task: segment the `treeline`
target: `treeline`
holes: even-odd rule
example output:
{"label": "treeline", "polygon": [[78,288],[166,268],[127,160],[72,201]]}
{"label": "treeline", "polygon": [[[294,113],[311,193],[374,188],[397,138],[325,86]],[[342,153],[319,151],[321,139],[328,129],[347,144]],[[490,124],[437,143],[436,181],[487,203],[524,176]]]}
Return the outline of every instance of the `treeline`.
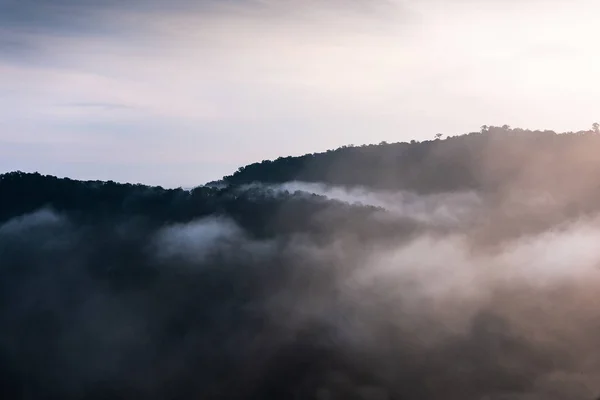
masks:
{"label": "treeline", "polygon": [[338,201],[329,200],[323,196],[301,192],[275,191],[264,187],[246,188],[229,187],[219,188],[200,186],[192,190],[170,189],[134,184],[94,181],[81,181],[42,175],[37,173],[12,172],[0,176],[0,224],[13,218],[43,209],[47,209],[63,214],[80,223],[105,223],[109,225],[122,220],[131,221],[137,218],[140,222],[156,226],[185,222],[204,217],[225,217],[233,220],[247,232],[257,238],[281,237],[287,234],[300,233],[309,234],[315,238],[321,236],[325,239],[336,233],[343,232],[376,239],[385,235],[402,234],[414,228],[414,223],[397,221],[386,225],[377,223],[370,217],[382,210],[375,207],[350,204]]}
{"label": "treeline", "polygon": [[383,190],[407,190],[424,193],[466,190],[493,191],[512,183],[523,174],[535,169],[546,170],[545,183],[550,183],[548,178],[569,176],[578,177],[583,173],[600,172],[600,138],[598,125],[594,124],[590,130],[560,134],[547,130],[525,130],[519,128],[484,126],[479,131],[440,140],[441,135],[436,135],[437,139],[421,142],[381,143],[377,145],[347,146],[321,153],[308,154],[300,157],[281,157],[273,161],[267,160],[239,168],[235,173],[224,178],[224,183],[236,185],[258,182],[278,183],[297,180],[311,182],[323,182],[335,185],[362,186]]}
{"label": "treeline", "polygon": [[[470,307],[461,284],[454,289],[453,273],[470,288],[489,279],[468,281],[460,268],[507,268],[514,259],[518,269],[548,265],[554,270],[567,263],[561,247],[536,265],[540,250],[536,234],[562,225],[569,217],[600,208],[600,137],[595,130],[570,134],[519,130],[504,126],[442,140],[343,148],[319,154],[285,158],[249,165],[221,182],[188,190],[94,181],[83,181],[19,172],[0,175],[0,377],[0,397],[10,399],[186,399],[190,398],[271,400],[293,398],[481,399],[506,397],[549,398],[537,384],[544,381],[572,400],[584,373],[596,373],[586,357],[597,347],[597,315],[591,307],[580,307],[597,292],[595,279],[578,279],[554,289],[541,274],[542,285],[520,285],[517,276],[487,290],[480,307]],[[348,204],[305,192],[274,191],[264,184],[298,180],[428,193],[474,189],[482,209],[448,227],[434,221],[422,222],[374,207]],[[536,247],[529,257],[514,257],[513,245],[501,254],[503,241],[516,240],[528,236],[516,249]],[[573,263],[591,259],[586,240],[582,249],[575,249]],[[214,240],[208,233],[231,226],[236,232]],[[447,250],[457,235],[465,239],[465,249]],[[428,297],[456,289],[458,297]],[[551,339],[540,344],[534,325]],[[579,328],[564,331],[564,321]],[[465,204],[446,204],[449,211]],[[573,380],[555,381],[556,374]],[[426,212],[429,197],[421,197]],[[217,218],[188,223],[208,216]],[[434,277],[431,289],[424,283]]]}
{"label": "treeline", "polygon": [[[328,200],[323,196],[269,190],[264,184],[274,184],[292,181],[320,182],[333,185],[362,186],[374,190],[406,190],[424,194],[463,191],[472,191],[504,201],[523,192],[536,192],[560,204],[562,212],[570,214],[596,210],[600,199],[600,136],[596,124],[588,131],[558,134],[553,131],[540,131],[484,126],[479,132],[429,141],[344,147],[326,152],[295,157],[287,157],[248,165],[222,180],[188,190],[94,181],[79,181],[34,173],[12,172],[0,176],[0,223],[14,217],[45,208],[67,213],[73,218],[105,220],[110,218],[135,217],[144,218],[160,224],[186,221],[211,215],[231,217],[255,235],[276,235],[281,230],[309,231],[313,220],[321,218],[326,209],[328,215],[338,215],[335,226],[346,227],[352,221],[361,221],[360,215],[378,212],[374,207],[362,207]],[[249,188],[245,184],[256,183],[262,184]],[[319,223],[320,230],[328,224]]]}

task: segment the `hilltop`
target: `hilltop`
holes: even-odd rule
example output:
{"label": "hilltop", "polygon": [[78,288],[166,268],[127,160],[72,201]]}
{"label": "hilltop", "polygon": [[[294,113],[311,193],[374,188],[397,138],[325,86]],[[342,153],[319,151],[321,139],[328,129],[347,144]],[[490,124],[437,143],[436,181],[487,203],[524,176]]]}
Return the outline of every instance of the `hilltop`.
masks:
{"label": "hilltop", "polygon": [[481,132],[431,141],[346,147],[322,153],[249,164],[221,180],[189,190],[95,181],[83,181],[19,172],[0,175],[0,371],[0,394],[4,398],[85,400],[121,398],[166,399],[364,399],[479,400],[484,398],[589,400],[598,393],[599,312],[594,305],[599,288],[600,137],[598,130],[561,134],[550,131],[529,131],[504,127],[485,127]]}
{"label": "hilltop", "polygon": [[548,189],[557,184],[565,184],[565,177],[578,178],[585,174],[595,174],[600,172],[600,137],[598,127],[595,123],[591,130],[558,134],[549,130],[526,130],[517,128],[485,126],[478,132],[421,142],[382,143],[378,145],[347,146],[321,153],[308,154],[300,157],[286,157],[254,163],[240,168],[234,173],[224,178],[224,182],[234,185],[256,182],[281,183],[291,181],[321,182],[333,185],[362,186],[373,189],[394,191],[401,190],[429,193],[466,190],[495,191],[504,186],[518,184],[539,186]]}

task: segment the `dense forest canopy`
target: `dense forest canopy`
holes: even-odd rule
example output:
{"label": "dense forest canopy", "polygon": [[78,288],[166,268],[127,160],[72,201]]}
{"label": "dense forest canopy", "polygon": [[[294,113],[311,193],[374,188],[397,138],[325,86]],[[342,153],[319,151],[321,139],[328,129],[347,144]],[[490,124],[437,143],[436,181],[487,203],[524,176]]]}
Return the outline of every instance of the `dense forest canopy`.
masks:
{"label": "dense forest canopy", "polygon": [[524,191],[550,197],[575,213],[594,209],[600,189],[600,182],[595,180],[600,171],[600,132],[597,123],[590,130],[558,134],[553,131],[533,131],[507,127],[483,126],[479,132],[430,141],[342,147],[335,150],[296,157],[283,157],[241,167],[233,174],[190,190],[149,187],[144,185],[94,181],[81,182],[33,173],[11,172],[0,176],[0,221],[45,207],[86,215],[141,215],[172,221],[183,221],[216,213],[232,213],[237,203],[248,202],[257,205],[291,200],[307,201],[304,196],[258,189],[244,190],[246,186],[254,184],[281,184],[294,181],[321,183],[334,186],[361,187],[376,191],[402,191],[424,194],[471,191],[503,200]]}
{"label": "dense forest canopy", "polygon": [[221,180],[188,190],[96,181],[78,181],[33,173],[13,172],[0,175],[0,393],[6,399],[261,399],[538,400],[555,399],[590,400],[600,392],[599,313],[595,305],[600,284],[600,222],[600,131],[596,123],[589,132],[561,133],[483,126],[480,132],[430,141],[345,147],[322,153],[249,164]]}
{"label": "dense forest canopy", "polygon": [[239,168],[234,174],[225,177],[224,181],[231,184],[240,184],[254,182],[270,182],[279,183],[296,180],[353,186],[357,185],[386,190],[410,190],[420,192],[439,192],[469,189],[492,191],[498,189],[499,185],[508,184],[520,173],[529,169],[550,169],[547,177],[561,178],[553,173],[578,175],[600,166],[600,162],[595,156],[600,148],[598,124],[594,124],[590,130],[558,134],[553,131],[527,130],[508,127],[483,126],[480,132],[421,142],[383,143],[378,145],[346,146],[323,153],[308,154],[300,157],[282,157],[273,161],[266,160]]}

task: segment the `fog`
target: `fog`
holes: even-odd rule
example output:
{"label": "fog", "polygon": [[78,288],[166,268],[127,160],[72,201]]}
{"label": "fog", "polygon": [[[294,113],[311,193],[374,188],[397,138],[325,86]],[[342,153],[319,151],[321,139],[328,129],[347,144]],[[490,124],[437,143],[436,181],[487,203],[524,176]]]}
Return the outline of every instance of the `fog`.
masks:
{"label": "fog", "polygon": [[299,191],[321,195],[331,199],[338,200],[352,204],[368,205],[382,208],[397,216],[406,217],[424,223],[428,223],[436,225],[443,224],[464,224],[466,220],[481,211],[482,199],[474,192],[463,192],[426,195],[419,195],[407,191],[393,192],[375,191],[365,187],[352,187],[334,186],[321,183],[295,181],[266,187],[277,192],[284,191],[294,192]]}
{"label": "fog", "polygon": [[600,217],[563,221],[545,229],[522,230],[523,220],[505,219],[503,240],[490,242],[496,236],[493,220],[474,210],[508,207],[491,203],[477,194],[452,193],[432,197],[406,193],[380,193],[290,182],[279,189],[299,189],[325,194],[333,199],[381,206],[390,218],[396,213],[414,217],[420,230],[391,240],[359,240],[343,231],[325,241],[294,232],[260,240],[226,217],[213,217],[158,227],[131,218],[108,224],[78,222],[68,216],[48,209],[10,220],[0,227],[0,369],[6,378],[1,390],[14,398],[202,398],[411,399],[492,400],[591,399],[598,395],[600,312],[594,305],[600,284]]}

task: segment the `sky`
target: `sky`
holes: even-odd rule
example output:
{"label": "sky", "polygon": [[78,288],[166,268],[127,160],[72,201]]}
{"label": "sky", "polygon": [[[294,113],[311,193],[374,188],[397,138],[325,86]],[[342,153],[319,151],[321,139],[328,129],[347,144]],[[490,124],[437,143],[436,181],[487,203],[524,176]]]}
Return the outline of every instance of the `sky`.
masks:
{"label": "sky", "polygon": [[79,0],[0,0],[0,172],[15,170],[72,177],[188,187],[223,177],[248,163],[285,156],[323,151],[345,145],[432,139],[435,134],[455,135],[477,130],[482,124],[562,131],[586,129],[600,117],[600,54],[597,50],[599,3],[592,0]]}

